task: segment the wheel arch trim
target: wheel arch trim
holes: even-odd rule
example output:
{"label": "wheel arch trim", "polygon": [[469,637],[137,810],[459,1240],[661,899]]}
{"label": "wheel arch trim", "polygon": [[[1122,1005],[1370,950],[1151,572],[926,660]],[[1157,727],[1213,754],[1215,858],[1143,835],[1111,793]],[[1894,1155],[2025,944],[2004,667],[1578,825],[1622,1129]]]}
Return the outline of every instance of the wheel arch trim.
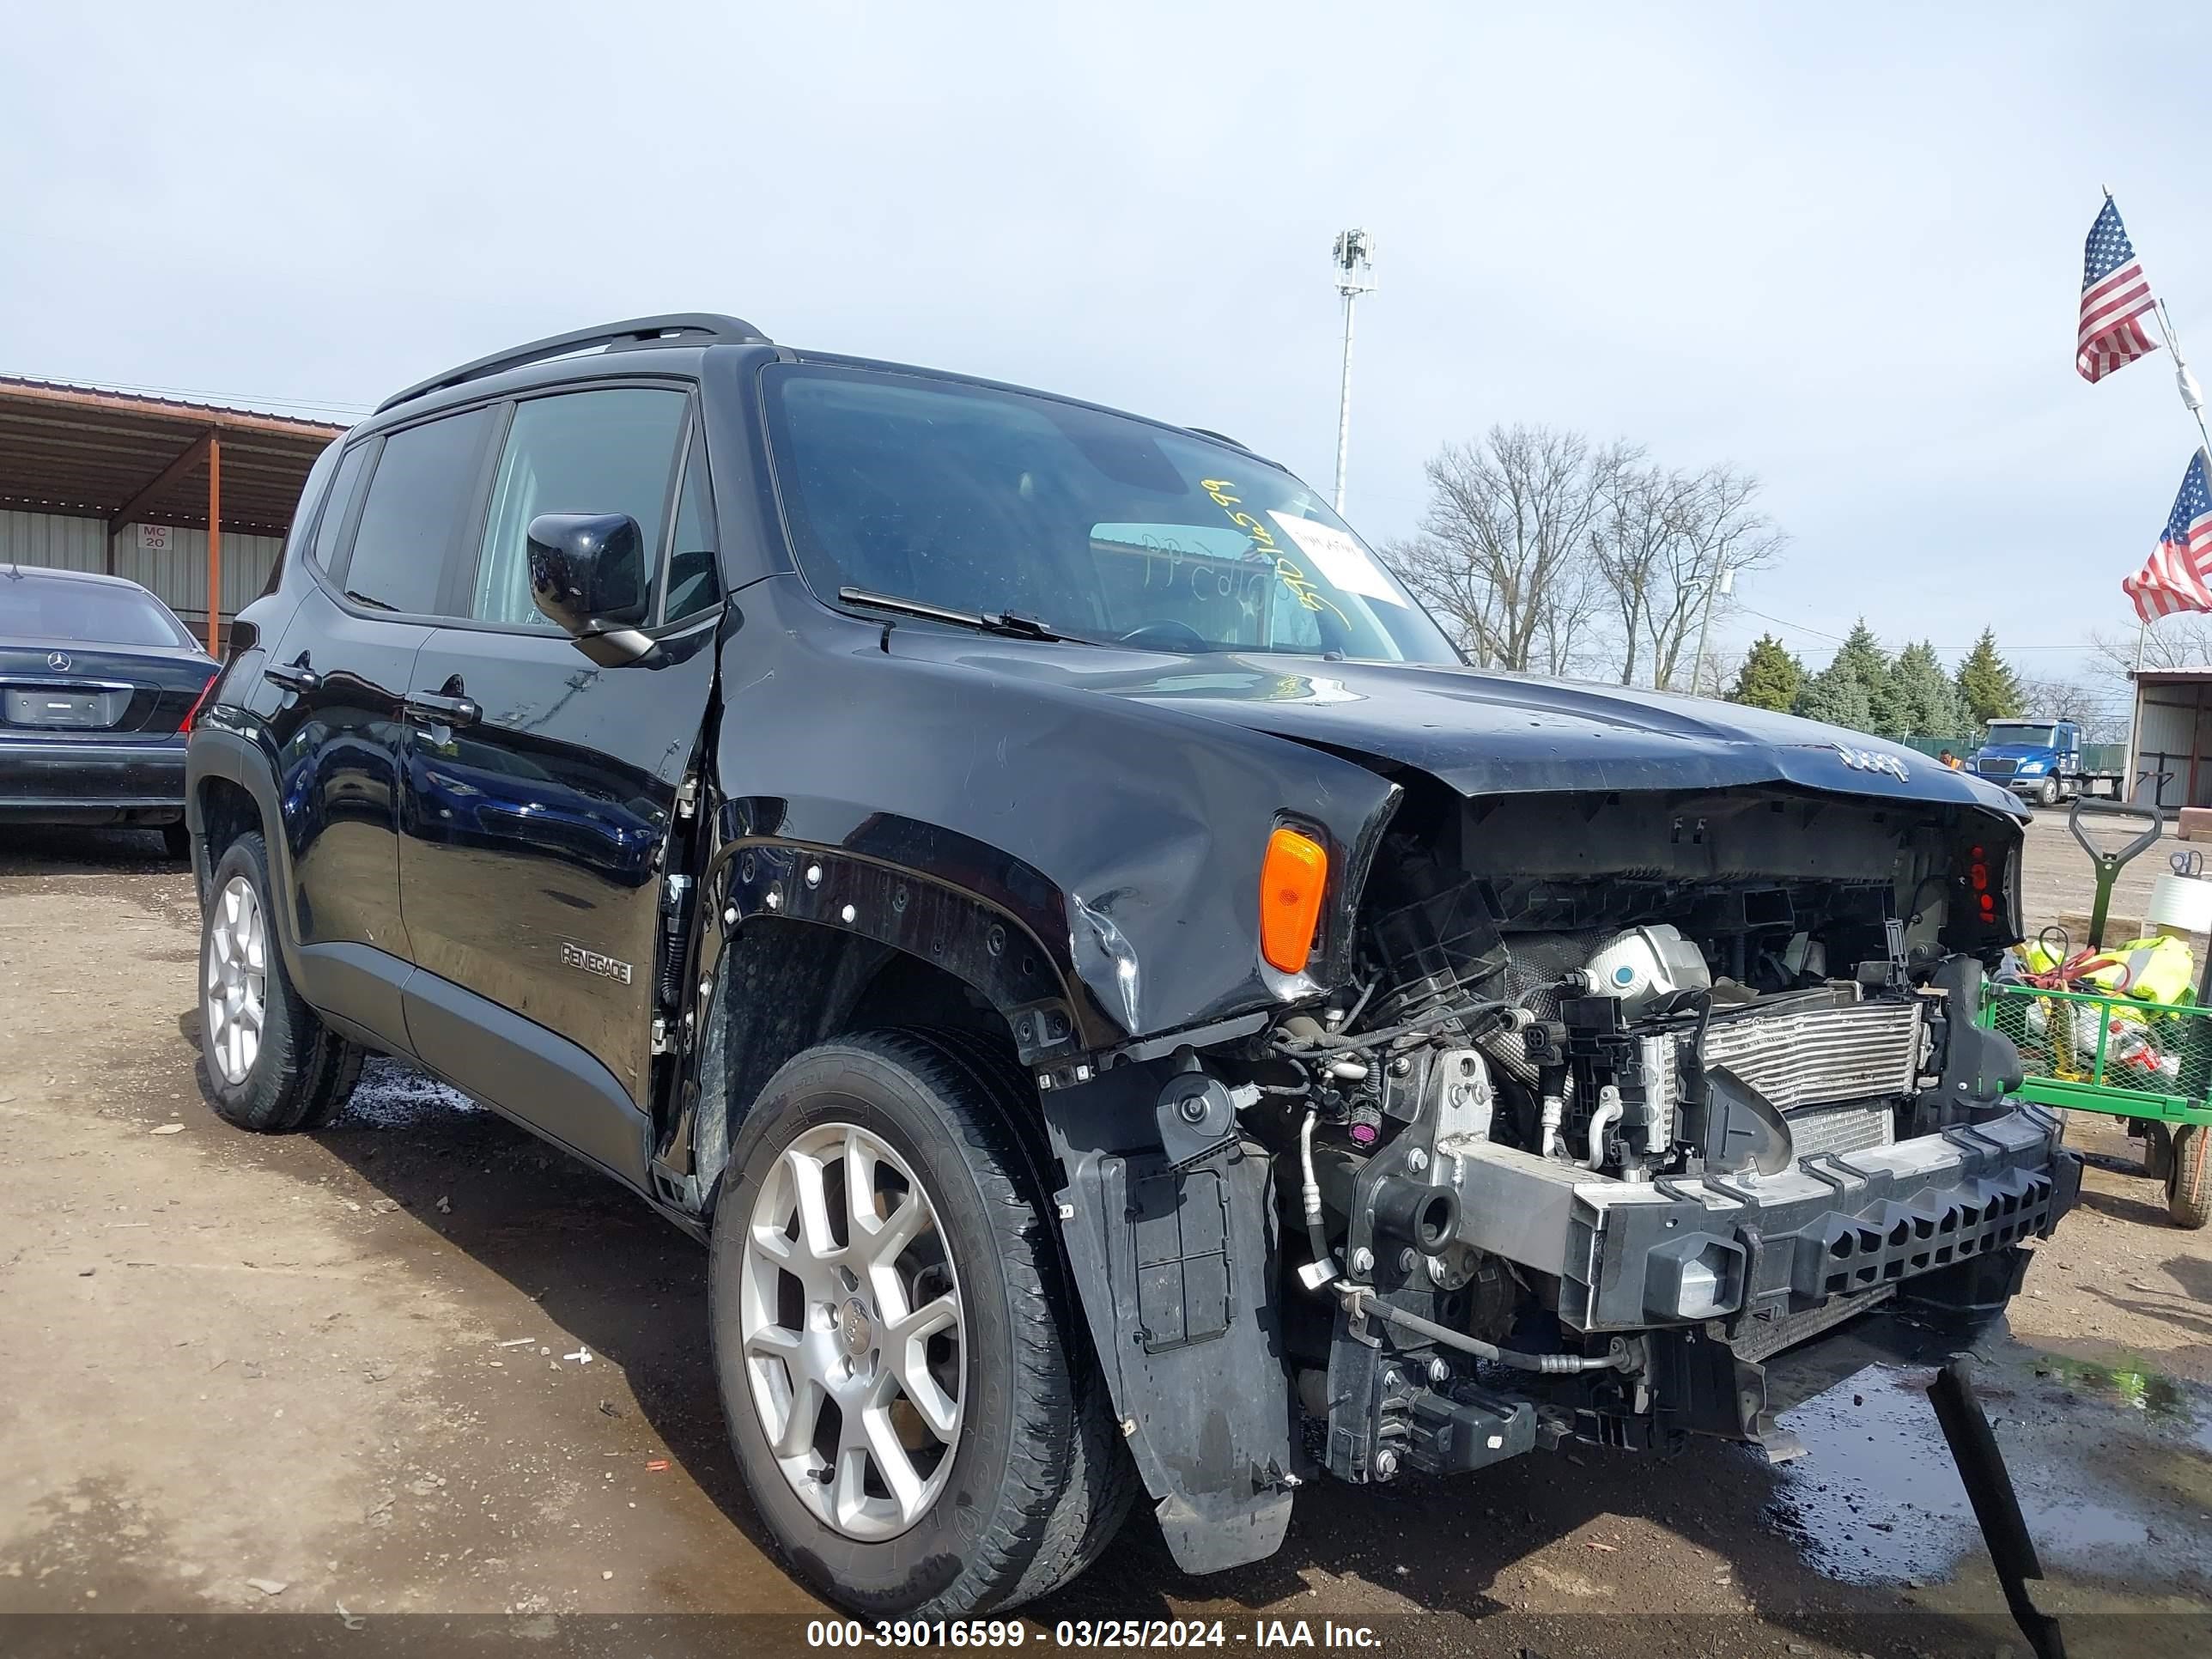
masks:
{"label": "wheel arch trim", "polygon": [[210,724],[193,732],[186,750],[185,821],[192,835],[195,888],[204,896],[212,877],[214,861],[207,847],[204,804],[207,784],[222,781],[242,788],[253,802],[270,863],[276,933],[286,969],[295,986],[303,982],[297,921],[298,894],[291,848],[284,834],[275,782],[268,772],[266,756],[242,733]]}

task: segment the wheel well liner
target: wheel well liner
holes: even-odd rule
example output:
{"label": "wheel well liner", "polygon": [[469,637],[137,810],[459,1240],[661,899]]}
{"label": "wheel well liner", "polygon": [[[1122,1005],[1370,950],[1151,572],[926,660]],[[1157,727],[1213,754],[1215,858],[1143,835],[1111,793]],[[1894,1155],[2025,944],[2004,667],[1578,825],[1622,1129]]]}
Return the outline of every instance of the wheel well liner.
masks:
{"label": "wheel well liner", "polygon": [[230,846],[247,833],[260,830],[266,839],[266,826],[263,823],[260,811],[250,792],[243,785],[219,776],[204,779],[198,790],[202,836],[204,840],[208,866],[211,869]]}
{"label": "wheel well liner", "polygon": [[1003,1039],[1024,1066],[1045,1069],[1081,1053],[1084,1037],[1077,997],[1050,953],[1024,924],[998,907],[936,878],[837,851],[756,841],[720,848],[708,880],[694,1019],[700,1031],[692,1171],[708,1202],[739,1121],[778,1066],[805,1048],[849,1030],[887,1024],[974,1030]]}

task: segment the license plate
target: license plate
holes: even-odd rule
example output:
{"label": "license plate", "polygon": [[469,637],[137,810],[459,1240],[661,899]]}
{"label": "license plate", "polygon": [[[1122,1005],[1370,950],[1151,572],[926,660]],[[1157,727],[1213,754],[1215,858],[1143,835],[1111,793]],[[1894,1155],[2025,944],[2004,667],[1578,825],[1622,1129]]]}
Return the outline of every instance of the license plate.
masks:
{"label": "license plate", "polygon": [[119,711],[113,705],[115,694],[103,691],[79,692],[34,688],[7,690],[4,697],[4,714],[9,725],[57,729],[98,729],[111,725]]}

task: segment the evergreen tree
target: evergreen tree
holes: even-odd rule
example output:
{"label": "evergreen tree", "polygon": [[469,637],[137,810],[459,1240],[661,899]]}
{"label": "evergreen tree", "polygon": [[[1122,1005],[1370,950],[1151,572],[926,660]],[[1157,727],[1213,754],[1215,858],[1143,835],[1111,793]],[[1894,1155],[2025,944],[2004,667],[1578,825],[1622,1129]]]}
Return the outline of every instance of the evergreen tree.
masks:
{"label": "evergreen tree", "polygon": [[1863,690],[1869,707],[1869,720],[1857,728],[1894,737],[1902,726],[1893,664],[1863,617],[1857,620],[1826,672],[1848,675]]}
{"label": "evergreen tree", "polygon": [[1807,675],[1803,664],[1774,636],[1763,634],[1750,649],[1734,686],[1726,694],[1729,702],[1780,712],[1787,712],[1795,705]]}
{"label": "evergreen tree", "polygon": [[1971,653],[1961,664],[1955,678],[1956,688],[1976,731],[1993,720],[2017,718],[2024,712],[2022,691],[2018,676],[1998,653],[1993,629],[1985,627]]}
{"label": "evergreen tree", "polygon": [[1872,704],[1866,687],[1847,662],[1838,661],[1807,681],[1793,711],[1803,717],[1865,732],[1873,731],[1875,722]]}
{"label": "evergreen tree", "polygon": [[1892,732],[1895,714],[1893,664],[1862,617],[1836,653],[1827,668],[1805,680],[1794,709],[1799,715],[1869,733]]}
{"label": "evergreen tree", "polygon": [[1942,667],[1931,642],[1924,641],[1906,646],[1892,668],[1890,705],[1885,712],[1891,717],[1884,733],[1894,737],[1961,738],[1969,736],[1971,719],[1955,686]]}

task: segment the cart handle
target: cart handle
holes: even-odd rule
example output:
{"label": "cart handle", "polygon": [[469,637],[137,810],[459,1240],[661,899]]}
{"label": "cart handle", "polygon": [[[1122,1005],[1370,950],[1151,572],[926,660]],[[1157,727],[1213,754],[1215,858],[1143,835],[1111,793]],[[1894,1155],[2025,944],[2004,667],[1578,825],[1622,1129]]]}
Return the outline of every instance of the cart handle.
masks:
{"label": "cart handle", "polygon": [[[2095,872],[2095,888],[2088,942],[2092,951],[2102,949],[2112,893],[2122,867],[2159,840],[2163,830],[2163,814],[2157,806],[2129,802],[2108,802],[2079,795],[2073,803],[2069,817],[2069,830],[2093,861]],[[2085,811],[2101,817],[2124,817],[2148,821],[2148,829],[2118,849],[2109,851],[2097,844],[2086,831],[2082,820]]]}
{"label": "cart handle", "polygon": [[[2158,807],[2134,802],[2115,802],[2081,796],[2073,802],[2069,817],[2069,830],[2083,849],[2100,866],[2110,866],[2115,872],[2156,842],[2163,833],[2163,814]],[[2095,842],[2085,830],[2082,820],[2085,811],[2096,817],[2131,818],[2148,823],[2146,830],[2117,850],[2106,850]]]}

